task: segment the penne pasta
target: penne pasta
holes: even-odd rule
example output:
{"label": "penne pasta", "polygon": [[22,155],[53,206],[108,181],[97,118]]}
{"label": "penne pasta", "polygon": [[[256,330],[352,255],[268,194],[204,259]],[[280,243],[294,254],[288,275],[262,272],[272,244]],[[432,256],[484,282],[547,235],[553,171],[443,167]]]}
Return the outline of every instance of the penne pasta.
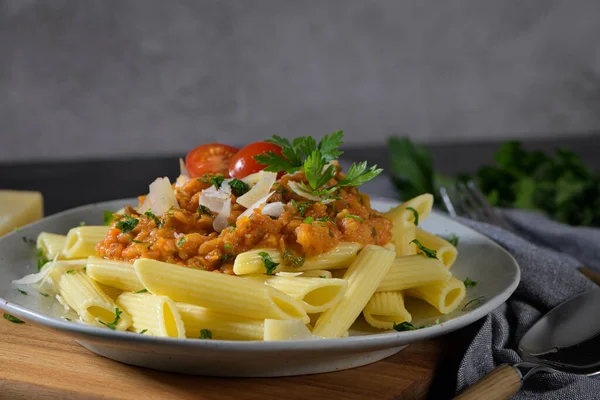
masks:
{"label": "penne pasta", "polygon": [[328,278],[332,278],[332,272],[327,270],[323,270],[317,269],[315,270],[311,270],[305,271],[301,273],[300,277],[311,277]]}
{"label": "penne pasta", "polygon": [[229,340],[262,340],[264,336],[264,320],[252,319],[219,312],[198,306],[184,303],[177,303],[177,307],[183,321],[187,338],[199,338],[202,330],[207,329],[211,331],[212,339]]}
{"label": "penne pasta", "polygon": [[438,259],[428,258],[422,255],[397,257],[392,264],[388,272],[378,287],[377,292],[399,291],[414,287],[430,284],[446,282],[451,276],[450,272]]}
{"label": "penne pasta", "polygon": [[417,254],[417,249],[416,245],[413,241],[416,237],[416,227],[412,221],[397,220],[393,223],[392,232],[392,241],[395,246],[397,256],[408,256]]}
{"label": "penne pasta", "polygon": [[117,315],[117,307],[111,298],[104,293],[95,282],[90,279],[83,270],[86,262],[82,260],[78,269],[73,268],[66,270],[61,266],[55,267],[50,273],[50,277],[57,292],[70,308],[77,312],[83,321],[93,325],[108,327],[119,330],[126,330],[132,321],[128,314],[123,312]]}
{"label": "penne pasta", "polygon": [[66,242],[66,236],[62,235],[45,232],[42,232],[38,235],[36,243],[36,247],[41,250],[46,258],[52,260],[59,255],[59,259],[62,251]]}
{"label": "penne pasta", "polygon": [[414,213],[407,208],[413,208],[418,214],[420,223],[430,215],[433,205],[434,198],[430,193],[425,193],[409,200],[383,214],[390,219],[391,219],[394,224],[401,222],[399,221],[415,222],[415,218]]}
{"label": "penne pasta", "polygon": [[111,228],[106,226],[79,226],[81,227],[72,228],[68,233],[66,237],[65,245],[62,252],[62,256],[67,259],[71,259],[86,258],[90,256],[96,256],[96,245],[103,240],[106,235]]}
{"label": "penne pasta", "polygon": [[134,292],[144,289],[143,285],[139,280],[135,271],[131,263],[121,261],[109,260],[91,256],[87,259],[86,268],[87,274],[94,280],[103,284],[121,289],[121,290]]}
{"label": "penne pasta", "polygon": [[363,311],[364,319],[373,327],[381,329],[393,329],[394,323],[398,324],[405,321],[410,322],[412,318],[411,314],[407,311],[404,304],[403,293],[398,290],[393,292],[379,292],[374,294]]}
{"label": "penne pasta", "polygon": [[336,304],[321,314],[316,323],[313,334],[319,336],[330,338],[340,337],[345,333],[360,314],[389,270],[394,259],[395,253],[382,247],[373,245],[367,245],[348,269],[344,277],[348,282],[348,287],[342,299]]}
{"label": "penne pasta", "polygon": [[297,272],[308,271],[318,269],[340,269],[347,268],[357,257],[357,252],[363,247],[360,243],[344,242],[340,242],[335,248],[328,252],[311,257],[305,260],[302,266],[283,265],[282,271],[291,272]]}
{"label": "penne pasta", "polygon": [[409,289],[404,292],[406,296],[418,298],[423,300],[435,307],[441,314],[447,314],[455,310],[464,299],[466,292],[465,286],[463,282],[453,277],[446,282],[416,287]]}
{"label": "penne pasta", "polygon": [[425,231],[417,227],[416,232],[416,239],[425,247],[436,250],[437,257],[448,269],[452,266],[456,259],[458,254],[457,250],[454,246],[444,239],[438,236]]}
{"label": "penne pasta", "polygon": [[299,302],[267,285],[233,276],[188,268],[144,258],[134,261],[134,269],[143,285],[147,290],[156,295],[165,295],[178,302],[188,303],[235,315],[240,315],[255,319],[301,319],[308,322],[308,316]]}
{"label": "penne pasta", "polygon": [[165,337],[182,338],[186,337],[184,324],[175,303],[166,296],[156,296],[146,293],[135,294],[135,293],[128,292],[120,294],[115,303],[131,317],[131,325],[128,330],[139,333],[143,332],[148,335]]}
{"label": "penne pasta", "polygon": [[288,277],[276,276],[256,275],[247,277],[250,279],[262,282],[288,295],[299,302],[307,313],[317,313],[322,312],[330,308],[340,300],[344,294],[347,288],[347,281],[343,279],[329,279],[306,277]]}
{"label": "penne pasta", "polygon": [[234,261],[233,271],[237,275],[259,274],[263,274],[267,272],[263,259],[260,253],[267,253],[271,258],[273,262],[281,264],[271,273],[275,273],[281,270],[281,265],[282,259],[281,254],[277,249],[269,248],[265,248],[261,249],[256,249],[244,252],[237,255]]}
{"label": "penne pasta", "polygon": [[282,320],[266,319],[264,322],[264,341],[283,340],[297,340],[316,339],[317,337],[312,334],[306,325],[302,320],[294,319],[296,320]]}

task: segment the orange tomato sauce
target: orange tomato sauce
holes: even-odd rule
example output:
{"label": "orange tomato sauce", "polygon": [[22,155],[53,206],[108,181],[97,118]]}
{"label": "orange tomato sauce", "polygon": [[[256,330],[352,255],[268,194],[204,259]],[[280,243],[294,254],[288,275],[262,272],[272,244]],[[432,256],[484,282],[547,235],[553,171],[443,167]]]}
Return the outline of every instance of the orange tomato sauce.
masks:
{"label": "orange tomato sauce", "polygon": [[97,245],[97,252],[101,257],[132,262],[139,258],[149,258],[199,269],[233,274],[232,267],[236,255],[254,248],[277,248],[286,256],[292,257],[296,261],[332,250],[340,241],[385,245],[391,240],[392,222],[370,207],[370,198],[353,187],[342,187],[336,195],[338,199],[327,204],[307,200],[291,191],[287,182],[305,180],[304,174],[286,175],[277,183],[269,202],[283,202],[285,210],[281,216],[274,218],[262,214],[258,208],[250,217],[236,219],[246,209],[236,203],[232,194],[232,212],[228,219],[231,226],[218,233],[213,228],[214,216],[199,212],[199,197],[202,190],[208,188],[210,184],[194,178],[174,191],[180,208],[167,211],[160,219],[160,228],[153,218],[138,214],[132,207],[126,207],[125,214],[140,221],[131,232],[125,233],[115,227],[118,221],[125,217],[117,215],[113,227],[102,242]]}

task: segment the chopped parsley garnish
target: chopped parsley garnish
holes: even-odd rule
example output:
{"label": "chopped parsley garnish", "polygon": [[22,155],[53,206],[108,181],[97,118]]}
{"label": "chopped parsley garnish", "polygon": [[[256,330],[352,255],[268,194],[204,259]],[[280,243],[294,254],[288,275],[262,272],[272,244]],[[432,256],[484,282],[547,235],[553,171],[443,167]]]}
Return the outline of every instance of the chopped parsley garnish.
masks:
{"label": "chopped parsley garnish", "polygon": [[294,200],[292,199],[291,203],[298,211],[300,216],[303,217],[308,208],[309,207],[313,204],[312,202],[308,202],[308,201],[298,203]]}
{"label": "chopped parsley garnish", "polygon": [[145,288],[134,292],[132,293],[136,294],[146,293],[149,291]]}
{"label": "chopped parsley garnish", "polygon": [[308,224],[312,224],[313,221],[314,223],[314,218],[312,217],[308,217],[304,219],[303,222],[304,223]]}
{"label": "chopped parsley garnish", "polygon": [[44,252],[42,248],[37,248],[36,250],[37,260],[37,264],[38,270],[42,270],[40,269],[47,263],[51,261],[51,260],[45,257]]}
{"label": "chopped parsley garnish", "polygon": [[73,321],[69,318],[67,317],[61,317],[64,318],[66,321],[71,322]]}
{"label": "chopped parsley garnish", "polygon": [[328,276],[322,275],[321,274],[320,278],[326,279],[327,277]]}
{"label": "chopped parsley garnish", "polygon": [[139,240],[133,239],[135,238],[130,237],[130,239],[133,243],[140,244],[147,244],[144,242]]}
{"label": "chopped parsley garnish", "polygon": [[419,225],[419,214],[417,210],[415,208],[411,207],[407,207],[406,209],[412,212],[414,217],[414,225],[417,226]]}
{"label": "chopped parsley garnish", "polygon": [[377,237],[377,232],[376,228],[372,228],[372,237]]}
{"label": "chopped parsley garnish", "polygon": [[205,214],[206,215],[212,216],[213,215],[211,211],[208,207],[205,206],[200,204],[198,207],[197,211],[199,215],[200,216]]}
{"label": "chopped parsley garnish", "polygon": [[338,149],[342,143],[343,131],[337,131],[330,135],[324,136],[318,144],[311,136],[298,137],[291,142],[287,139],[275,135],[266,141],[282,148],[282,156],[271,151],[253,157],[258,163],[266,166],[265,171],[277,172],[284,171],[288,173],[293,173],[303,169],[309,185],[303,184],[304,188],[312,194],[319,196],[329,196],[344,186],[358,186],[380,174],[382,170],[373,166],[367,169],[367,163],[352,164],[345,176],[334,187],[323,188],[336,174],[336,169],[334,165],[326,165],[331,161],[339,157],[343,153]]}
{"label": "chopped parsley garnish", "polygon": [[39,292],[39,294],[45,297],[49,297],[49,295],[48,294],[43,292]]}
{"label": "chopped parsley garnish", "polygon": [[14,323],[21,324],[25,322],[12,315],[7,313],[4,313],[3,315],[4,319]]}
{"label": "chopped parsley garnish", "polygon": [[66,273],[67,274],[72,274],[76,271],[73,269],[69,269],[71,270],[67,270]]}
{"label": "chopped parsley garnish", "polygon": [[21,294],[28,295],[28,292],[21,289],[17,288],[17,291],[21,293]]}
{"label": "chopped parsley garnish", "polygon": [[139,220],[128,215],[125,215],[124,218],[117,222],[117,223],[115,227],[120,230],[124,233],[128,233],[135,229],[139,222]]}
{"label": "chopped parsley garnish", "polygon": [[224,244],[224,249],[229,250],[233,249],[232,248],[231,244],[227,243]]}
{"label": "chopped parsley garnish", "polygon": [[463,282],[466,288],[472,287],[476,286],[478,282],[476,281],[471,280],[468,276]]}
{"label": "chopped parsley garnish", "polygon": [[202,182],[209,183],[214,186],[218,189],[220,189],[222,184],[225,180],[225,177],[222,175],[210,175],[206,174],[201,177],[203,178],[197,178]]}
{"label": "chopped parsley garnish", "polygon": [[87,225],[86,221],[80,221],[79,226],[86,226]]}
{"label": "chopped parsley garnish", "polygon": [[362,223],[366,222],[364,220],[364,219],[358,216],[350,214],[347,215],[343,217],[346,218],[348,218],[355,219],[361,222]]}
{"label": "chopped parsley garnish", "polygon": [[147,332],[149,330],[147,329],[143,329],[143,330],[139,332],[139,334],[143,334]]}
{"label": "chopped parsley garnish", "polygon": [[212,339],[212,333],[210,330],[206,329],[202,329],[200,332],[200,334],[199,338],[202,339]]}
{"label": "chopped parsley garnish", "polygon": [[321,218],[316,218],[316,221],[319,222],[326,222],[326,223],[328,222],[333,223],[333,221],[328,217],[319,217]]}
{"label": "chopped parsley garnish", "polygon": [[471,310],[472,310],[478,307],[481,303],[481,299],[482,299],[486,296],[480,296],[480,297],[473,299],[466,303],[464,307],[463,305],[462,311]]}
{"label": "chopped parsley garnish", "polygon": [[147,217],[153,220],[156,224],[158,228],[162,228],[162,224],[160,220],[151,210],[148,210],[143,214]]}
{"label": "chopped parsley garnish", "polygon": [[103,221],[105,226],[108,226],[112,224],[114,217],[114,213],[111,211],[107,211],[106,209],[103,213]]}
{"label": "chopped parsley garnish", "polygon": [[267,275],[273,275],[273,274],[276,269],[276,267],[280,265],[280,263],[278,263],[274,262],[270,255],[268,253],[264,252],[259,252],[258,254],[262,259],[264,266],[265,266]]}
{"label": "chopped parsley garnish", "polygon": [[399,324],[393,323],[393,329],[399,332],[406,331],[408,331],[417,329],[419,329],[409,322],[406,321]]}
{"label": "chopped parsley garnish", "polygon": [[249,191],[250,190],[250,186],[246,183],[242,181],[235,178],[228,182],[230,186],[233,194],[237,197],[239,197],[243,195]]}
{"label": "chopped parsley garnish", "polygon": [[430,249],[424,246],[416,239],[415,239],[410,242],[411,243],[415,243],[418,249],[428,257],[431,258],[437,258],[437,251],[434,249]]}
{"label": "chopped parsley garnish", "polygon": [[459,238],[457,235],[453,234],[450,235],[446,237],[442,236],[439,237],[447,241],[455,247],[457,247],[459,243]]}
{"label": "chopped parsley garnish", "polygon": [[112,330],[115,330],[119,320],[122,313],[122,312],[119,308],[115,308],[115,318],[112,322],[108,323],[105,322],[98,319],[98,322],[103,325],[104,325]]}
{"label": "chopped parsley garnish", "polygon": [[305,261],[305,257],[301,255],[299,256],[295,255],[294,252],[289,249],[286,249],[283,254],[283,258],[286,262],[286,263],[291,265],[295,267],[299,267],[303,265]]}
{"label": "chopped parsley garnish", "polygon": [[223,265],[224,264],[232,262],[235,258],[236,257],[232,254],[226,253],[221,257],[221,261]]}
{"label": "chopped parsley garnish", "polygon": [[185,240],[185,236],[182,236],[177,242],[177,247],[181,247],[184,244]]}

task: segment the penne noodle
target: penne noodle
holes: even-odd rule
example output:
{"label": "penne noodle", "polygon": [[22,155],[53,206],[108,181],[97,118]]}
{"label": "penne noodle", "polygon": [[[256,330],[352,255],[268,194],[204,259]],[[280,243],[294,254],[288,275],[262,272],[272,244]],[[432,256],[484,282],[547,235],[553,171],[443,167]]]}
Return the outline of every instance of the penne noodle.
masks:
{"label": "penne noodle", "polygon": [[41,232],[37,237],[36,246],[39,250],[40,248],[46,258],[52,260],[58,256],[60,259],[60,255],[64,247],[66,240],[66,236],[62,235],[45,232]]}
{"label": "penne noodle", "polygon": [[311,332],[303,321],[298,319],[292,320],[283,320],[265,319],[264,324],[264,341],[283,340],[297,340],[316,339],[317,337],[311,334]]}
{"label": "penne noodle", "polygon": [[340,242],[335,248],[328,252],[311,257],[305,260],[302,266],[283,265],[282,271],[291,272],[297,272],[308,271],[318,269],[340,269],[347,268],[357,258],[357,254],[363,246],[359,243],[345,242]]}
{"label": "penne noodle", "polygon": [[281,270],[281,265],[282,259],[281,254],[277,249],[269,248],[265,248],[261,249],[257,249],[251,250],[238,254],[235,259],[234,262],[233,270],[236,275],[263,274],[267,272],[262,256],[258,253],[267,253],[271,257],[272,261],[281,264],[272,272],[275,273]]}
{"label": "penne noodle", "polygon": [[345,333],[360,314],[389,270],[394,259],[395,253],[382,247],[373,245],[367,245],[348,269],[344,277],[348,282],[348,288],[340,301],[320,315],[313,330],[314,335],[330,338],[340,337]]}
{"label": "penne noodle", "polygon": [[199,338],[202,329],[207,329],[211,331],[213,339],[226,340],[263,340],[264,334],[264,320],[251,319],[243,317],[219,312],[198,306],[184,303],[177,303],[177,307],[183,321],[187,338]]}
{"label": "penne noodle", "polygon": [[407,311],[404,304],[403,293],[398,290],[393,292],[379,292],[374,294],[363,311],[364,319],[373,327],[381,329],[393,329],[394,323],[398,324],[405,321],[410,322],[412,318],[411,314]]}
{"label": "penne noodle", "polygon": [[317,313],[322,312],[330,308],[340,300],[344,294],[347,288],[347,281],[343,279],[329,279],[306,277],[289,277],[257,275],[247,277],[256,281],[262,282],[288,295],[299,302],[307,313]]}
{"label": "penne noodle", "polygon": [[454,246],[444,239],[438,236],[425,231],[417,227],[416,232],[416,239],[425,247],[436,250],[438,259],[448,268],[452,266],[456,259],[458,254],[457,250]]}
{"label": "penne noodle", "polygon": [[[57,292],[68,305],[70,307],[77,312],[83,321],[93,325],[104,327],[108,326],[118,330],[126,330],[131,323],[131,319],[127,313],[122,312],[117,319],[117,307],[111,298],[104,293],[95,282],[90,279],[83,270],[86,262],[82,260],[79,269],[71,269],[65,270],[62,266],[56,267],[50,272],[50,277]],[[114,321],[118,322],[113,325]]]}
{"label": "penne noodle", "polygon": [[395,246],[397,257],[417,254],[417,249],[416,244],[411,242],[416,238],[416,227],[412,221],[397,220],[393,223],[392,232],[392,242]]}
{"label": "penne noodle", "polygon": [[392,264],[387,274],[382,281],[377,289],[377,292],[399,291],[414,287],[430,284],[446,282],[452,276],[448,270],[438,259],[428,258],[422,255],[397,257]]}
{"label": "penne noodle", "polygon": [[134,261],[134,268],[144,287],[150,292],[156,295],[165,295],[177,302],[183,302],[201,306],[225,313],[244,316],[255,319],[301,319],[308,322],[308,316],[299,302],[285,294],[267,285],[233,276],[188,268],[144,258]]}
{"label": "penne noodle", "polygon": [[97,257],[91,256],[87,259],[86,270],[87,274],[94,280],[102,284],[118,288],[124,291],[128,291],[135,292],[144,289],[143,285],[139,280],[132,264],[127,262],[103,259]]}
{"label": "penne noodle", "polygon": [[81,226],[79,227],[73,228],[68,232],[62,254],[67,259],[72,259],[85,258],[96,255],[96,245],[103,240],[108,232],[111,228],[107,226]]}
{"label": "penne noodle", "polygon": [[415,209],[419,216],[419,224],[430,215],[433,205],[434,199],[432,194],[426,193],[409,200],[383,214],[395,224],[401,222],[399,221],[415,222],[414,213],[408,209],[409,207]]}
{"label": "penne noodle", "polygon": [[328,278],[332,278],[332,272],[327,270],[323,270],[317,269],[315,270],[311,270],[305,271],[301,273],[300,277],[311,277]]}
{"label": "penne noodle", "polygon": [[465,286],[463,282],[453,277],[446,282],[416,287],[409,289],[404,292],[406,296],[418,298],[423,300],[435,307],[441,314],[447,314],[455,310],[464,299],[466,292]]}
{"label": "penne noodle", "polygon": [[120,295],[116,300],[116,304],[130,316],[132,321],[129,330],[139,333],[143,332],[148,335],[165,337],[182,338],[186,338],[185,327],[176,305],[172,300],[165,296],[156,296],[146,293],[135,294],[135,293],[128,292]]}

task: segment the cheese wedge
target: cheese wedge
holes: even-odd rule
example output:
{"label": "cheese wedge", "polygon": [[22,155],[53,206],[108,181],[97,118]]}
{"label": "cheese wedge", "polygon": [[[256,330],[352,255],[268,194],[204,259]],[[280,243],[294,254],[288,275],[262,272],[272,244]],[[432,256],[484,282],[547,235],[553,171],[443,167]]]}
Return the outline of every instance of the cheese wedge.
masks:
{"label": "cheese wedge", "polygon": [[0,237],[21,226],[23,226],[38,220],[43,217],[43,198],[41,192],[25,191],[0,190]]}

